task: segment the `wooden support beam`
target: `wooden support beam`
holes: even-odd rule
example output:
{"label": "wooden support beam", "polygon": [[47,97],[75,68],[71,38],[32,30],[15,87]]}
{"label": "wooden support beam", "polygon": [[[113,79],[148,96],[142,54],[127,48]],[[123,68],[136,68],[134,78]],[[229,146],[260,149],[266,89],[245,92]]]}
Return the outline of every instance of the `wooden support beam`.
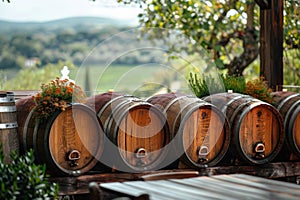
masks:
{"label": "wooden support beam", "polygon": [[270,9],[271,7],[271,0],[255,0],[255,1],[260,7],[260,9]]}
{"label": "wooden support beam", "polygon": [[283,0],[270,0],[271,4],[271,9],[261,9],[260,14],[260,22],[261,26],[260,37],[260,64],[261,66],[260,71],[260,75],[264,77],[268,82],[269,86],[274,90],[281,90],[283,83]]}

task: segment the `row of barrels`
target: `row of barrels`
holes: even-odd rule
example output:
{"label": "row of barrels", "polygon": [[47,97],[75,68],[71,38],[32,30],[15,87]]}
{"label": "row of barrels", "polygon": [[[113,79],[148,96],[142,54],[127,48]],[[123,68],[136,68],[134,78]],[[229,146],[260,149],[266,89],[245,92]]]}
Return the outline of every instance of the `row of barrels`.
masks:
{"label": "row of barrels", "polygon": [[[300,97],[299,93],[281,92],[273,93],[275,107],[250,96],[233,93],[223,93],[211,95],[202,99],[190,96],[173,93],[157,95],[144,100],[138,98],[117,93],[108,92],[88,98],[87,104],[70,104],[65,111],[56,113],[46,121],[37,121],[33,114],[34,103],[31,97],[22,98],[16,102],[15,109],[7,109],[14,107],[14,101],[11,93],[1,93],[0,100],[2,112],[0,118],[1,141],[7,141],[9,137],[4,132],[9,130],[17,135],[21,154],[32,148],[39,163],[45,163],[50,172],[56,175],[80,175],[99,165],[105,165],[122,171],[135,172],[155,170],[176,165],[179,161],[192,168],[240,163],[255,164],[263,164],[273,161],[289,161],[292,154],[296,159],[300,157],[300,146],[299,121]],[[13,144],[10,142],[4,142],[8,147]],[[15,113],[16,120],[12,117],[11,113]],[[18,128],[14,125],[17,121]],[[5,126],[1,124],[11,124]]]}

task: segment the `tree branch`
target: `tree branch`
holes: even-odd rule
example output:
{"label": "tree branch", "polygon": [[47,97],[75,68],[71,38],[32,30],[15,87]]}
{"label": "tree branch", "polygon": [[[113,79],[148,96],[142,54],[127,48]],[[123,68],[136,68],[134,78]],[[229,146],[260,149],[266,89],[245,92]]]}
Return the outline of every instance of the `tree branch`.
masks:
{"label": "tree branch", "polygon": [[[220,15],[216,21],[216,24],[218,24],[222,22],[231,8],[233,8],[237,1],[238,0],[231,0],[233,1],[228,1],[226,5],[224,5],[224,10]],[[211,38],[210,36],[209,44],[213,44],[213,42],[216,38],[217,34],[216,32],[219,30],[216,30],[216,25],[212,31]],[[209,46],[208,49],[212,49],[212,46]]]}
{"label": "tree branch", "polygon": [[224,66],[230,71],[228,71],[229,75],[233,75],[234,74],[238,75],[242,75],[243,70],[251,63],[256,59],[259,53],[259,49],[257,39],[254,28],[254,11],[255,3],[253,2],[248,4],[247,9],[247,24],[245,29],[244,34],[241,35],[243,43],[243,47],[244,51],[241,55],[235,57],[235,58],[228,64]]}

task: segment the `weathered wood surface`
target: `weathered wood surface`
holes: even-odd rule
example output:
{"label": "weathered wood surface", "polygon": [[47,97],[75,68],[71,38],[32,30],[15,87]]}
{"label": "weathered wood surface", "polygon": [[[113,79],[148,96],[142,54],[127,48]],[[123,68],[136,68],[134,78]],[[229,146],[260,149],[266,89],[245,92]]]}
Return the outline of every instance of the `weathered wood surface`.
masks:
{"label": "weathered wood surface", "polygon": [[77,104],[69,105],[66,107],[64,112],[60,111],[55,112],[51,117],[46,120],[41,121],[37,121],[31,107],[34,103],[31,97],[26,97],[16,102],[18,117],[19,130],[18,130],[20,145],[23,152],[33,148],[35,154],[35,158],[38,163],[45,163],[49,173],[65,175],[80,175],[92,169],[97,163],[97,158],[101,156],[103,149],[103,140],[104,134],[95,112],[85,105],[83,104]]}
{"label": "weathered wood surface", "polygon": [[261,70],[260,75],[266,78],[270,87],[275,91],[276,89],[281,90],[283,83],[283,10],[284,0],[270,0],[266,3],[261,3],[267,1],[257,1],[255,2],[260,2],[261,7],[260,16],[260,23],[261,27],[260,32],[260,56]]}
{"label": "weathered wood surface", "polygon": [[[60,188],[60,195],[69,195],[84,194],[89,193],[88,187],[89,183],[94,182],[100,183],[119,182],[130,181],[143,180],[142,177],[146,175],[158,173],[174,172],[191,171],[195,171],[190,169],[177,169],[173,170],[163,170],[150,172],[138,173],[104,173],[90,172],[91,174],[84,175],[77,177],[52,177],[49,181],[58,183],[61,187]],[[200,176],[209,176],[225,174],[245,174],[272,179],[275,179],[300,176],[300,162],[283,162],[281,163],[271,163],[262,165],[244,166],[221,166],[204,168],[198,171]]]}
{"label": "weathered wood surface", "polygon": [[143,194],[148,194],[150,199],[204,199],[202,198],[209,199],[258,199],[256,200],[265,199],[298,199],[300,195],[300,186],[294,184],[277,181],[259,177],[242,174],[235,174],[231,175],[218,175],[209,177],[205,176],[193,178],[179,179],[171,179],[155,181],[140,181],[105,183],[100,184],[100,189],[107,191],[120,193],[123,196],[137,197]]}
{"label": "weathered wood surface", "polygon": [[15,151],[18,153],[19,149],[19,144],[17,132],[17,122],[16,109],[13,92],[12,94],[11,92],[0,91],[0,142],[4,155],[4,162],[8,163],[12,161],[10,157],[11,153]]}
{"label": "weathered wood surface", "polygon": [[149,171],[159,169],[159,167],[166,158],[166,148],[164,148],[169,142],[169,132],[168,128],[165,124],[166,119],[162,112],[157,108],[151,104],[136,97],[111,92],[107,92],[87,98],[87,105],[95,109],[100,120],[103,125],[104,132],[110,141],[106,143],[105,151],[110,153],[103,156],[105,156],[106,163],[124,171],[133,172]]}
{"label": "weathered wood surface", "polygon": [[227,153],[235,152],[229,155],[230,159],[235,158],[244,163],[255,164],[263,164],[268,163],[275,158],[283,145],[284,139],[284,124],[279,112],[271,105],[250,96],[237,93],[220,93],[216,94],[213,94],[204,98],[204,100],[213,104],[225,113],[231,126],[231,140],[230,151]]}
{"label": "weathered wood surface", "polygon": [[15,100],[18,100],[25,97],[29,96],[33,96],[41,91],[37,90],[11,90],[12,93],[13,91],[15,98]]}
{"label": "weathered wood surface", "polygon": [[171,152],[178,152],[178,155],[173,153],[168,157],[178,157],[182,155],[180,159],[189,166],[193,168],[201,168],[203,165],[214,166],[219,163],[229,148],[229,125],[224,114],[212,104],[195,97],[173,93],[169,93],[167,94],[160,94],[148,98],[147,101],[160,108],[166,113],[167,120],[172,138],[171,148]]}

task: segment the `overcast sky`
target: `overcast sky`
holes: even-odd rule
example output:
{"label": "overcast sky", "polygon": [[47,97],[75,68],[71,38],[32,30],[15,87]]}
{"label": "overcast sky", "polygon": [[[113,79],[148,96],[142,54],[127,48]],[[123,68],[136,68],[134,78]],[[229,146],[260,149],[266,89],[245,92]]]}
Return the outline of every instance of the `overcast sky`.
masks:
{"label": "overcast sky", "polygon": [[113,18],[116,19],[137,20],[137,16],[139,12],[138,6],[129,5],[125,6],[117,3],[116,4],[117,0],[96,0],[96,2],[89,0],[11,0],[11,3],[2,2],[2,0],[0,2],[0,20],[21,21],[47,21],[51,20],[77,16],[92,16]]}

